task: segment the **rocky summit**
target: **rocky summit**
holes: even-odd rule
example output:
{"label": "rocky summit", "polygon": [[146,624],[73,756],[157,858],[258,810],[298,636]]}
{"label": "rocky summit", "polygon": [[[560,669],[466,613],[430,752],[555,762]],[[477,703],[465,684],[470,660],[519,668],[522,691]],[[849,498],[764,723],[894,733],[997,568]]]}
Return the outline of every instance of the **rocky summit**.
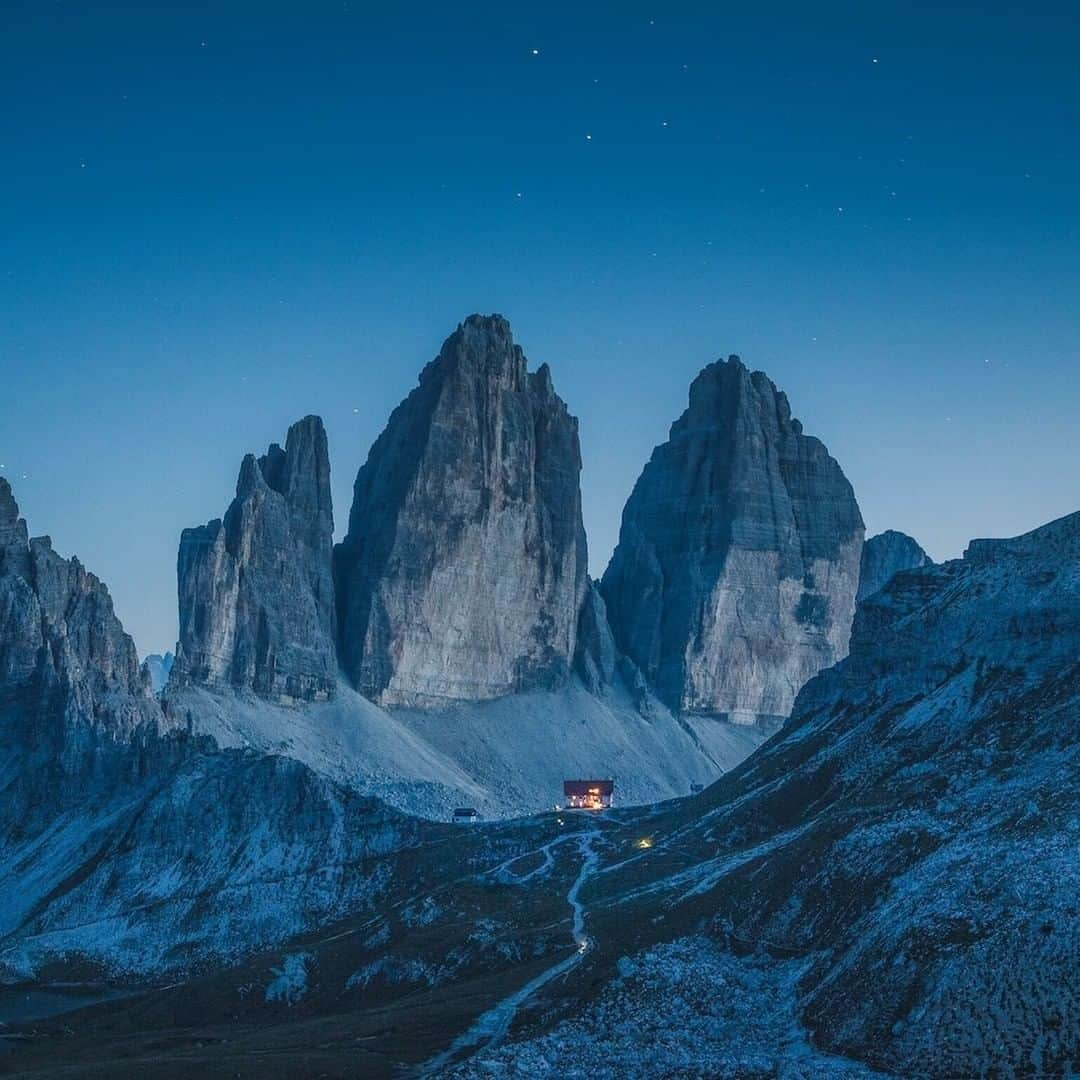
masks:
{"label": "rocky summit", "polygon": [[223,519],[183,531],[178,558],[180,636],[169,689],[189,684],[245,690],[274,701],[323,700],[333,695],[336,684],[332,550],[333,525],[327,440],[321,419],[310,415],[289,428],[285,449],[274,443],[260,459],[249,453],[241,465],[236,494]]}
{"label": "rocky summit", "polygon": [[864,525],[850,484],[821,441],[804,433],[784,394],[761,372],[751,372],[735,357],[708,365],[691,384],[688,410],[673,424],[668,441],[657,447],[636,484],[624,511],[619,541],[601,585],[618,647],[640,670],[668,706],[681,712],[719,715],[740,722],[787,717],[800,687],[815,673],[846,656],[858,582]]}
{"label": "rocky summit", "polygon": [[118,621],[107,588],[76,559],[64,559],[54,551],[49,536],[30,539],[8,481],[0,477],[0,721],[16,724],[19,745],[43,752],[69,774],[79,770],[104,744],[133,740],[146,730],[158,730],[160,713],[140,668],[135,646]]}
{"label": "rocky summit", "polygon": [[547,365],[530,374],[505,318],[475,315],[465,319],[422,373],[417,387],[394,412],[357,476],[347,536],[335,551],[341,661],[356,689],[381,704],[428,707],[452,701],[492,699],[518,691],[555,688],[567,680],[574,657],[579,613],[587,584],[587,559],[579,483],[581,463],[577,423],[555,392]]}
{"label": "rocky summit", "polygon": [[923,548],[911,536],[895,530],[887,530],[866,540],[862,553],[857,602],[878,592],[896,573],[929,565],[932,561]]}

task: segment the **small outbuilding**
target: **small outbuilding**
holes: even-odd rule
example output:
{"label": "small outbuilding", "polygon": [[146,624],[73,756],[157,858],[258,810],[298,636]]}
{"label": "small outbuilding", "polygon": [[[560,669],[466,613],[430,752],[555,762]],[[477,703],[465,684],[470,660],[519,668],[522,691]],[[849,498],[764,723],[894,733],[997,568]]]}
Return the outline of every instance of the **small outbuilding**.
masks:
{"label": "small outbuilding", "polygon": [[611,778],[603,780],[565,780],[563,785],[565,804],[568,809],[604,810],[612,806],[614,782]]}
{"label": "small outbuilding", "polygon": [[476,824],[480,818],[479,812],[476,808],[470,807],[458,807],[453,812],[453,821],[457,824]]}

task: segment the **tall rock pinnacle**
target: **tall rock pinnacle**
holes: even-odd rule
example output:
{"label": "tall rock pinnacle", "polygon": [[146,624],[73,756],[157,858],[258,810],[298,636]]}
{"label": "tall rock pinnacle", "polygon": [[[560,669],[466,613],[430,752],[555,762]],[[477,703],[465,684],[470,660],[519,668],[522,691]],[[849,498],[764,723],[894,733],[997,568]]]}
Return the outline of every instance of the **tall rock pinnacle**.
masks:
{"label": "tall rock pinnacle", "polygon": [[851,486],[820,440],[803,434],[801,424],[792,418],[786,396],[761,372],[752,373],[735,357],[708,365],[691,384],[688,409],[671,427],[669,440],[656,448],[625,506],[619,542],[600,585],[618,646],[641,670],[667,705],[679,711],[719,715],[741,721],[788,716],[797,693],[810,676],[846,655],[854,608],[864,527]]}
{"label": "tall rock pinnacle", "polygon": [[170,682],[250,690],[271,700],[321,700],[333,695],[336,684],[332,550],[333,525],[327,440],[321,419],[310,415],[289,428],[285,449],[274,443],[261,459],[248,454],[241,465],[236,494],[223,519],[183,531],[178,556],[180,638]]}
{"label": "tall rock pinnacle", "polygon": [[577,423],[555,392],[547,365],[530,374],[505,318],[472,315],[447,339],[438,357],[424,368],[417,387],[395,410],[356,479],[348,533],[335,552],[341,664],[360,692],[385,704],[429,706],[452,700],[478,700],[562,683],[573,661],[578,616],[587,583],[579,479],[581,465]]}

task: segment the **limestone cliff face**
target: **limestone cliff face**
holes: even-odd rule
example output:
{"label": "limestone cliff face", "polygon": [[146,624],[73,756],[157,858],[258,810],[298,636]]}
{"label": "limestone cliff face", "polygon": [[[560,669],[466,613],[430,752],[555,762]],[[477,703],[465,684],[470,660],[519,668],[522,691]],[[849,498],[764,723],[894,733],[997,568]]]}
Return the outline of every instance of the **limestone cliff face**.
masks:
{"label": "limestone cliff face", "polygon": [[55,552],[48,537],[30,538],[8,482],[0,477],[0,719],[19,728],[9,732],[8,752],[19,746],[60,767],[64,773],[76,773],[92,762],[102,745],[129,741],[148,731],[158,732],[162,714],[141,671],[134,643],[117,618],[107,588],[76,559],[64,559]]}
{"label": "limestone cliff face", "polygon": [[348,534],[335,553],[341,661],[346,674],[363,694],[384,704],[430,706],[452,700],[483,700],[523,690],[557,686],[567,679],[574,654],[578,617],[587,582],[579,481],[581,465],[577,423],[555,392],[547,365],[531,374],[504,318],[473,316],[460,325],[420,376],[419,385],[394,412],[356,479]]}
{"label": "limestone cliff face", "polygon": [[809,678],[846,655],[858,583],[864,526],[851,486],[820,440],[804,434],[783,393],[761,372],[752,373],[735,357],[706,366],[690,387],[689,409],[673,424],[668,441],[655,449],[625,507],[619,542],[601,585],[617,643],[671,708],[686,712],[722,715],[743,722],[788,715],[798,691]]}
{"label": "limestone cliff face", "polygon": [[910,536],[894,530],[888,530],[866,540],[862,551],[860,575],[857,602],[876,593],[899,571],[915,569],[931,564],[932,560],[917,542]]}
{"label": "limestone cliff face", "polygon": [[182,532],[178,560],[180,638],[169,686],[191,684],[248,690],[271,700],[323,700],[333,695],[336,682],[332,549],[333,523],[326,435],[320,418],[309,416],[290,427],[284,450],[275,443],[261,459],[248,454],[241,465],[236,496],[222,519]]}

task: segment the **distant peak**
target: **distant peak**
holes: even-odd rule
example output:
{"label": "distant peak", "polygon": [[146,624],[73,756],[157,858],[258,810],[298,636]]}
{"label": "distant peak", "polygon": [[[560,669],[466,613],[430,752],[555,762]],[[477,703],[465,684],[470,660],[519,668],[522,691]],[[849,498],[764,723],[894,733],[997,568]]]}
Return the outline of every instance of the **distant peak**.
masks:
{"label": "distant peak", "polygon": [[914,538],[902,532],[890,529],[869,538],[864,542],[860,570],[860,581],[857,596],[859,601],[874,594],[884,587],[898,572],[918,569],[933,562]]}
{"label": "distant peak", "polygon": [[425,368],[421,375],[421,383],[434,379],[437,383],[471,373],[494,379],[510,388],[521,389],[525,381],[527,365],[522,349],[515,344],[509,322],[501,315],[472,314],[466,318],[444,342],[436,359]]}
{"label": "distant peak", "polygon": [[[748,406],[755,396],[774,400],[776,409],[783,423],[790,422],[790,408],[786,397],[763,371],[749,369],[737,354],[731,354],[726,360],[719,359],[705,366],[693,380],[689,392],[689,413],[699,422],[722,415],[729,408],[741,409]],[[801,435],[801,423],[796,433]]]}
{"label": "distant peak", "polygon": [[293,440],[313,441],[325,433],[324,422],[320,416],[313,414],[308,414],[291,425],[288,431],[286,442],[287,447]]}
{"label": "distant peak", "polygon": [[[236,491],[237,497],[242,498],[261,487],[265,483],[263,470],[260,466],[254,454],[248,452],[243,458],[238,478]],[[277,447],[278,453],[280,453],[280,447]],[[275,450],[272,445],[271,453]]]}
{"label": "distant peak", "polygon": [[485,315],[478,313],[473,313],[465,318],[460,325],[460,329],[472,329],[509,335],[512,331],[508,320],[500,314],[496,313]]}
{"label": "distant peak", "polygon": [[554,390],[553,381],[549,365],[545,362],[540,365],[536,372],[530,375],[530,385],[546,396],[554,395]]}
{"label": "distant peak", "polygon": [[19,517],[19,509],[10,484],[5,477],[0,477],[0,526],[10,527],[15,525]]}

